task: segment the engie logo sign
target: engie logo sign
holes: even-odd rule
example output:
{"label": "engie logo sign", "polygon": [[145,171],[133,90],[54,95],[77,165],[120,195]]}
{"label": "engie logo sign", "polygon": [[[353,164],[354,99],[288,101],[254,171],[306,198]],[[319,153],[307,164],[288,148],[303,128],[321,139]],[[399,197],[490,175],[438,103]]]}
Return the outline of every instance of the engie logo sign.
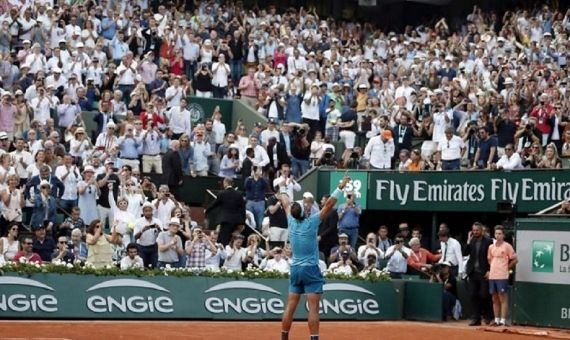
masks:
{"label": "engie logo sign", "polygon": [[[262,313],[267,314],[281,315],[285,308],[285,295],[271,287],[259,283],[247,281],[231,281],[216,285],[208,289],[203,293],[209,295],[204,302],[204,306],[208,312],[215,314],[224,314],[231,313],[251,315]],[[352,284],[340,283],[332,283],[323,285],[324,294],[320,302],[320,314],[331,316],[354,315],[376,315],[380,313],[378,303],[375,298],[375,294],[368,290]],[[304,307],[308,312],[308,304]]]}
{"label": "engie logo sign", "polygon": [[[0,279],[0,286],[9,286],[13,289],[2,289],[0,295],[0,312],[14,312],[18,313],[33,312],[40,312],[53,313],[58,311],[58,299],[50,292],[54,292],[53,288],[43,283],[30,279],[17,277],[3,276]],[[13,294],[8,292],[15,289]]]}
{"label": "engie logo sign", "polygon": [[134,279],[116,279],[102,282],[87,289],[86,292],[95,294],[87,298],[87,307],[91,312],[98,313],[135,313],[139,314],[144,313],[172,313],[174,304],[170,296],[170,291],[156,284],[146,281]]}

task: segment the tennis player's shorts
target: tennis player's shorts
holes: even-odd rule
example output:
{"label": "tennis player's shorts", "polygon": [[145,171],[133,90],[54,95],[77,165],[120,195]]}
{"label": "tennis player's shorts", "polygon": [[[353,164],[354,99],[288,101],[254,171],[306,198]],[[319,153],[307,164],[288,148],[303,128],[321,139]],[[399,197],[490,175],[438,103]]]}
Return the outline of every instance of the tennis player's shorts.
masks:
{"label": "tennis player's shorts", "polygon": [[319,268],[316,264],[315,266],[292,266],[291,268],[289,284],[289,292],[299,294],[322,294],[323,292],[324,279]]}

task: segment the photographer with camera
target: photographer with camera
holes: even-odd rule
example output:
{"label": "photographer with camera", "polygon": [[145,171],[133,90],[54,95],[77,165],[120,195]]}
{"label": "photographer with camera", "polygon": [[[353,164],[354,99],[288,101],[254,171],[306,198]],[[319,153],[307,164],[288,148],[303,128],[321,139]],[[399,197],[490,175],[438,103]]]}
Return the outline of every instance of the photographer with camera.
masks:
{"label": "photographer with camera", "polygon": [[203,230],[199,227],[196,227],[193,229],[192,240],[187,240],[185,246],[185,250],[188,255],[187,262],[187,267],[189,268],[201,270],[205,269],[206,265],[205,261],[206,259],[206,250],[209,250],[211,255],[215,256],[218,250],[218,248],[215,243],[212,242],[209,235],[205,234]]}
{"label": "photographer with camera", "polygon": [[356,204],[355,200],[355,196],[354,192],[347,192],[346,195],[346,202],[339,206],[337,210],[339,218],[339,232],[347,234],[350,238],[350,243],[352,248],[355,249],[358,238],[359,223],[359,219],[362,212],[360,205]]}
{"label": "photographer with camera", "polygon": [[[153,216],[154,212],[154,206],[149,202],[145,202],[142,207],[143,217],[139,218],[135,221],[134,232],[134,238],[138,246],[141,257],[145,268],[156,268],[157,265],[158,249],[156,241],[158,234],[162,229],[162,222],[157,218]],[[129,252],[128,246],[126,251]]]}
{"label": "photographer with camera", "polygon": [[404,238],[401,234],[397,234],[394,241],[394,245],[390,246],[385,253],[385,259],[388,260],[386,267],[389,273],[391,278],[400,279],[407,271],[407,260],[411,253],[411,249],[406,247]]}
{"label": "photographer with camera", "polygon": [[350,258],[350,251],[345,250],[340,253],[340,260],[336,262],[330,264],[328,271],[337,274],[354,275],[358,273],[358,270]]}
{"label": "photographer with camera", "polygon": [[315,165],[316,166],[328,166],[336,168],[338,166],[338,162],[335,157],[335,155],[334,146],[332,147],[327,147],[324,151],[322,157],[316,160]]}
{"label": "photographer with camera", "polygon": [[97,176],[96,179],[100,192],[97,202],[97,209],[99,213],[99,217],[104,227],[108,217],[108,226],[110,229],[113,219],[113,213],[108,199],[109,195],[109,190],[112,190],[115,200],[117,199],[119,192],[120,177],[116,173],[117,169],[115,167],[114,161],[108,158],[105,162],[105,172]]}
{"label": "photographer with camera", "polygon": [[451,273],[451,266],[449,262],[445,261],[437,264],[433,268],[433,272],[431,276],[430,282],[437,282],[443,284],[443,319],[447,321],[454,317],[453,310],[456,304],[457,298],[457,282],[455,277]]}

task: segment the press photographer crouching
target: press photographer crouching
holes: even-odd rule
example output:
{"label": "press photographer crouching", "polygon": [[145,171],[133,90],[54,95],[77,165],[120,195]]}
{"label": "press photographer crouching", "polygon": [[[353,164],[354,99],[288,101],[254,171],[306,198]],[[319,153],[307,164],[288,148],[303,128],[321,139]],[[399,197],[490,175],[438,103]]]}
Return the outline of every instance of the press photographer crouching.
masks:
{"label": "press photographer crouching", "polygon": [[318,166],[324,166],[337,167],[338,163],[335,156],[334,149],[329,147],[327,148],[326,148],[321,158],[316,161],[315,165]]}
{"label": "press photographer crouching", "polygon": [[452,319],[457,319],[460,313],[459,311],[455,311],[457,300],[457,282],[455,277],[451,275],[451,264],[446,261],[433,265],[430,282],[438,282],[443,284],[443,320],[447,321]]}

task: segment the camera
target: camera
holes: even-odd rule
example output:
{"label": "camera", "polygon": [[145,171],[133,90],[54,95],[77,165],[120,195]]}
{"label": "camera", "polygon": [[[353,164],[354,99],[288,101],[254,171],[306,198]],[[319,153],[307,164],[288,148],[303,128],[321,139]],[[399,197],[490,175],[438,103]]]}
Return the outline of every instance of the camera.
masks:
{"label": "camera", "polygon": [[526,124],[525,129],[527,130],[531,130],[532,129],[532,125],[530,124]]}
{"label": "camera", "polygon": [[306,129],[301,128],[300,130],[299,128],[299,133],[300,135],[304,135],[306,131],[304,130]]}

